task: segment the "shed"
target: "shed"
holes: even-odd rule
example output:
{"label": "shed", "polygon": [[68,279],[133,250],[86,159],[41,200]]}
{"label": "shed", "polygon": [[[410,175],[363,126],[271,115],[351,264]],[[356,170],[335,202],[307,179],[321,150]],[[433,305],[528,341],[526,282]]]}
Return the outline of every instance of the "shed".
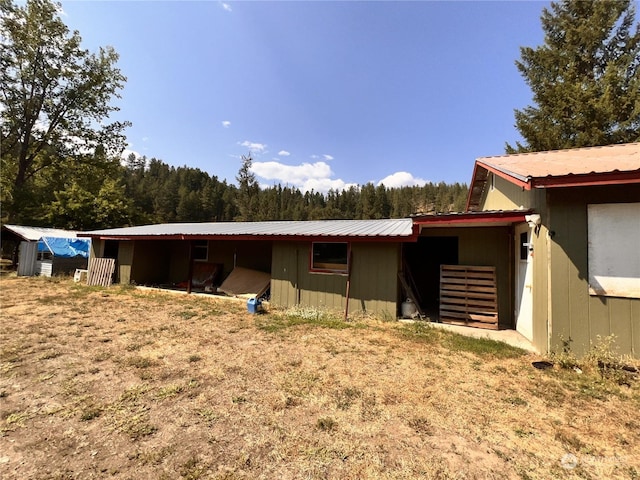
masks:
{"label": "shed", "polygon": [[86,269],[88,262],[90,243],[89,239],[77,237],[77,232],[51,228],[10,225],[3,225],[3,244],[7,241],[14,244],[14,255],[17,261],[17,274],[23,276],[30,276],[37,275],[48,276],[73,273],[77,269]]}

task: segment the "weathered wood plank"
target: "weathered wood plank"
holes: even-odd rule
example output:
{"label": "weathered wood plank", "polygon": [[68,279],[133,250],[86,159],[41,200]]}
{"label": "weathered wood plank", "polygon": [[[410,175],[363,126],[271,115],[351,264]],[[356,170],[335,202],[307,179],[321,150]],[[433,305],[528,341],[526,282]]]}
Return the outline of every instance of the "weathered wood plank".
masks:
{"label": "weathered wood plank", "polygon": [[482,300],[466,298],[444,297],[440,298],[441,303],[450,304],[454,304],[477,307],[479,308],[482,307],[496,308],[496,304],[495,300]]}
{"label": "weathered wood plank", "polygon": [[488,299],[492,300],[495,299],[495,288],[490,292],[470,292],[463,290],[459,291],[455,290],[445,290],[441,291],[441,295],[443,296],[455,298],[456,297],[466,298],[468,296],[477,299]]}
{"label": "weathered wood plank", "polygon": [[[468,270],[470,266],[464,265],[442,265],[449,271],[466,271]],[[491,266],[472,266],[473,270],[476,271],[491,271],[495,272],[495,267]]]}

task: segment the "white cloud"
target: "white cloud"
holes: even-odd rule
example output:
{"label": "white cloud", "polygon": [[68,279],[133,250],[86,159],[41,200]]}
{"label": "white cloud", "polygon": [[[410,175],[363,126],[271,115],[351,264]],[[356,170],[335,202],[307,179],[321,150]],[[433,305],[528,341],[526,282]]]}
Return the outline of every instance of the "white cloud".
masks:
{"label": "white cloud", "polygon": [[423,179],[415,177],[409,172],[400,171],[387,176],[378,182],[377,185],[383,184],[389,188],[398,188],[404,186],[416,186],[423,185],[427,183],[427,181]]}
{"label": "white cloud", "polygon": [[348,189],[352,186],[356,187],[359,185],[352,183],[347,183],[340,179],[331,179],[327,178],[321,179],[317,179],[313,178],[306,181],[300,189],[305,192],[313,190],[316,192],[327,193],[331,189],[340,191],[346,189]]}
{"label": "white cloud", "polygon": [[[122,152],[120,156],[121,162],[120,160],[121,165],[125,166],[128,159],[129,155],[133,154],[137,160],[143,157],[140,153],[134,150],[128,149],[130,148],[125,148]],[[146,165],[144,166],[148,166],[148,164],[149,160],[147,158]]]}
{"label": "white cloud", "polygon": [[285,150],[281,150],[278,154],[280,156],[289,156],[291,155],[290,152],[289,152]]}
{"label": "white cloud", "polygon": [[228,129],[231,124],[231,122],[227,120],[221,122],[223,127]]}
{"label": "white cloud", "polygon": [[322,161],[311,163],[303,163],[299,165],[286,165],[277,161],[270,161],[266,162],[254,162],[252,166],[252,172],[262,179],[269,180],[275,183],[287,185],[297,188],[304,192],[313,190],[317,192],[326,193],[329,189],[340,190],[345,189],[356,184],[349,184],[340,179],[332,179],[333,173],[330,167],[327,163]]}
{"label": "white cloud", "polygon": [[277,180],[281,182],[298,186],[302,184],[309,179],[313,178],[317,179],[330,177],[333,173],[328,164],[323,162],[309,163],[304,163],[300,165],[286,165],[276,161],[270,161],[266,162],[253,162],[252,169],[255,174],[267,180]]}
{"label": "white cloud", "polygon": [[258,143],[245,140],[245,141],[238,144],[242,146],[248,148],[250,152],[257,153],[264,153],[266,150],[267,145],[265,144]]}
{"label": "white cloud", "polygon": [[326,161],[330,161],[334,159],[334,157],[330,155],[326,154],[320,155],[315,154],[311,155],[311,158],[316,160],[321,159]]}
{"label": "white cloud", "polygon": [[226,11],[231,12],[232,10],[231,5],[225,2],[219,2],[220,6]]}
{"label": "white cloud", "polygon": [[139,158],[143,156],[138,152],[137,151],[126,148],[125,148],[121,154],[121,158],[125,160],[129,157],[130,154],[134,154],[136,158]]}

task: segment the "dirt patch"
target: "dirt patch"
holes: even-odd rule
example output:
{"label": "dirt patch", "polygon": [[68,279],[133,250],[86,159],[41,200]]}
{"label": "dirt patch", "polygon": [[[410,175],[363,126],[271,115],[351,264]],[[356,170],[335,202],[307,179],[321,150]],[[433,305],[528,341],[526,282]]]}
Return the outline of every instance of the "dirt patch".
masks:
{"label": "dirt patch", "polygon": [[244,303],[123,288],[97,289],[75,284],[71,280],[3,277],[1,283],[0,371],[0,477],[8,479],[49,479],[132,478],[141,479],[340,478],[470,478],[638,478],[640,474],[640,390],[636,382],[624,385],[555,368],[535,369],[531,363],[545,359],[513,350],[475,351],[472,344],[453,340],[450,334],[369,319],[351,323],[284,320],[280,312],[250,315]]}

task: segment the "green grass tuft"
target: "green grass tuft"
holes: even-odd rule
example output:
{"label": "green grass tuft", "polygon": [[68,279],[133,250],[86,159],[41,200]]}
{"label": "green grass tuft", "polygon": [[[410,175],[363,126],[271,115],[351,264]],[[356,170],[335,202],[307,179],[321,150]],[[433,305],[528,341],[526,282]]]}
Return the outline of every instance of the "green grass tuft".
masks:
{"label": "green grass tuft", "polygon": [[291,309],[266,316],[256,318],[256,326],[260,329],[267,332],[274,333],[298,326],[305,326],[334,329],[344,329],[357,327],[357,324],[346,322],[335,313],[320,309],[295,307]]}

